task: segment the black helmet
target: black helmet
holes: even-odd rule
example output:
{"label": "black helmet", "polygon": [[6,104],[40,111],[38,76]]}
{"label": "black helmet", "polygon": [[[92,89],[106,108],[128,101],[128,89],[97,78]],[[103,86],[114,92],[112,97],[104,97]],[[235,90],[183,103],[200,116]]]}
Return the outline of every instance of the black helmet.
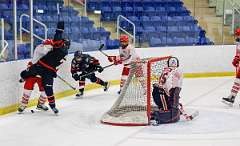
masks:
{"label": "black helmet", "polygon": [[82,56],[82,52],[83,51],[79,50],[75,52],[74,55],[75,58],[78,58]]}

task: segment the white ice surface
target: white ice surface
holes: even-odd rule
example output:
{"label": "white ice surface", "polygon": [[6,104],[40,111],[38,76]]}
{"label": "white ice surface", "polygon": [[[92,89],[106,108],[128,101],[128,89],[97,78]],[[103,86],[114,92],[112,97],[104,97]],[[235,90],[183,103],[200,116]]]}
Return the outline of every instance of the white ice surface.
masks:
{"label": "white ice surface", "polygon": [[58,107],[60,111],[59,116],[55,116],[51,111],[31,113],[29,108],[24,114],[20,114],[13,113],[0,117],[0,146],[15,146],[19,145],[24,146],[240,146],[240,109],[238,105],[240,101],[238,98],[233,108],[229,108],[221,103],[221,98],[229,94],[233,81],[233,77],[225,77],[223,78],[210,78],[188,79],[184,79],[183,89],[181,93],[181,100],[188,112],[197,110],[201,113],[195,120],[188,122],[181,121],[177,123],[157,126],[135,127],[127,127],[103,125],[99,121],[101,117],[112,105],[117,98],[117,94],[118,86],[111,87],[109,92],[103,92],[102,89],[86,92],[84,99],[76,99],[73,97],[69,97],[56,101]]}

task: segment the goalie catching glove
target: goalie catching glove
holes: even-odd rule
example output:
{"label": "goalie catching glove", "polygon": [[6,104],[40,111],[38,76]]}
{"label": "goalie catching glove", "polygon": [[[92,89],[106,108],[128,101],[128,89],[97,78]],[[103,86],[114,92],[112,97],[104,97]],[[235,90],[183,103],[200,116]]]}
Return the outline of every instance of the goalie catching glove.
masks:
{"label": "goalie catching glove", "polygon": [[240,57],[239,56],[235,56],[232,62],[233,66],[237,67],[239,63],[240,59]]}

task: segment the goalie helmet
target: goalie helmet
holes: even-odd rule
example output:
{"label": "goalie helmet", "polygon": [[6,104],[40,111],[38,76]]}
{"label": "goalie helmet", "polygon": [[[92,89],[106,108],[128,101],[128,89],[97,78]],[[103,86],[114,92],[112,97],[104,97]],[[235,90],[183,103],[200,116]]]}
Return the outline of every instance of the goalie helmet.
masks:
{"label": "goalie helmet", "polygon": [[175,57],[170,57],[167,62],[169,68],[170,67],[179,67],[179,60]]}

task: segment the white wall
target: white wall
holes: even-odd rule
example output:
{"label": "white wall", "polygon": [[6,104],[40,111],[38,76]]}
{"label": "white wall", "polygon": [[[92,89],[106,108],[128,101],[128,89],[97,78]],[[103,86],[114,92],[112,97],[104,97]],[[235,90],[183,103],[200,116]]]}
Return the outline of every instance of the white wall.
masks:
{"label": "white wall", "polygon": [[[180,64],[182,66],[184,73],[194,73],[217,72],[231,72],[235,70],[231,64],[232,59],[235,54],[235,46],[189,46],[187,47],[174,47],[152,48],[137,48],[137,51],[141,58],[152,57],[157,57],[173,55],[179,58]],[[18,83],[19,75],[22,70],[26,68],[26,65],[29,60],[20,60],[18,61],[0,63],[0,108],[8,106],[19,102],[20,97],[22,96],[22,92],[23,84]],[[113,66],[104,70],[99,76],[105,80],[117,80],[120,78],[121,70],[121,65]],[[58,74],[68,81],[77,87],[77,83],[71,78],[70,71],[70,64],[73,54],[70,54],[68,57],[67,62],[63,64]],[[54,91],[58,92],[71,89],[58,79],[56,77],[54,84]],[[105,56],[98,51],[94,52],[90,52],[89,54],[99,59],[103,67],[104,66],[110,64]],[[118,55],[118,50],[107,50],[106,53],[110,55]],[[37,89],[32,96],[36,97],[37,93]]]}

